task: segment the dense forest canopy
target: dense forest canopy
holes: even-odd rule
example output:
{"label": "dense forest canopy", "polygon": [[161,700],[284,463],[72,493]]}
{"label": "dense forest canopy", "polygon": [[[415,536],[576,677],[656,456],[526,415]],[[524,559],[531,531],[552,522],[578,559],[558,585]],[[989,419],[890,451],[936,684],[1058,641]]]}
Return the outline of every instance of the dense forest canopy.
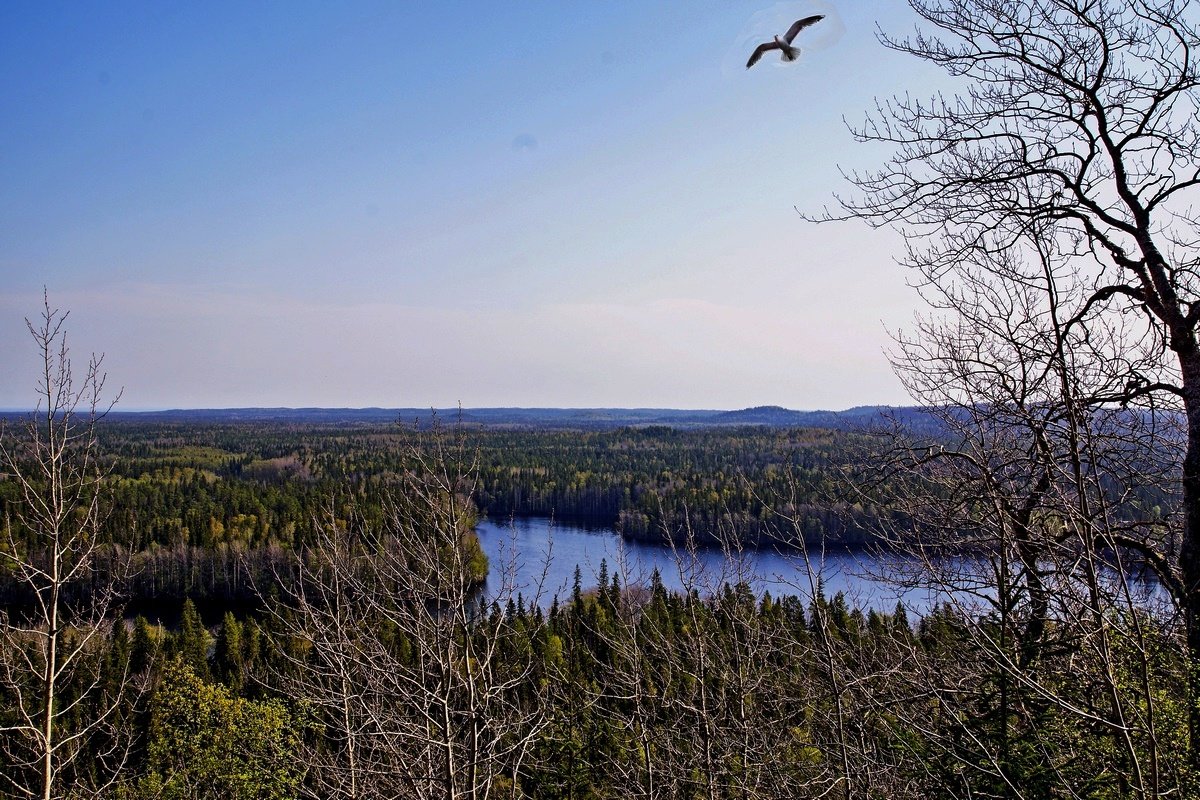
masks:
{"label": "dense forest canopy", "polygon": [[[862,447],[866,434],[829,429],[750,426],[678,429],[657,425],[589,430],[542,430],[534,428],[471,427],[466,434],[478,459],[479,483],[473,499],[482,513],[501,520],[510,516],[545,516],[617,527],[624,535],[655,538],[690,527],[700,538],[715,537],[722,525],[750,543],[757,541],[774,502],[786,494],[804,504],[813,536],[827,534],[833,543],[863,543],[865,529],[846,530],[834,485],[849,449]],[[313,526],[330,502],[355,504],[361,514],[379,506],[379,492],[395,484],[399,475],[413,467],[410,450],[430,433],[398,424],[287,424],[252,422],[159,423],[126,418],[109,421],[100,435],[103,451],[112,464],[113,507],[105,528],[108,540],[135,549],[189,545],[205,548],[221,544],[294,547],[307,541]]]}
{"label": "dense forest canopy", "polygon": [[[155,601],[184,600],[167,627],[134,615],[114,620],[85,648],[83,670],[59,690],[78,699],[63,727],[103,715],[107,721],[81,747],[73,780],[115,797],[608,797],[790,797],[873,786],[894,795],[957,796],[961,786],[998,792],[1014,778],[1029,786],[1114,786],[1128,761],[1183,735],[1186,712],[1177,702],[1181,665],[1166,656],[1147,666],[1135,650],[1094,664],[1073,644],[1074,628],[1048,631],[1037,656],[1047,673],[1038,687],[1013,685],[989,667],[995,616],[977,620],[949,604],[918,618],[902,607],[860,610],[814,586],[806,597],[756,596],[734,576],[691,575],[685,593],[670,593],[657,581],[631,588],[605,563],[594,591],[577,585],[548,608],[523,601],[519,586],[504,586],[491,604],[472,589],[482,569],[464,543],[478,514],[548,514],[620,525],[642,512],[664,537],[673,529],[673,509],[754,538],[766,516],[791,520],[795,546],[822,537],[803,520],[866,513],[838,503],[849,458],[888,441],[875,433],[756,426],[684,429],[656,426],[567,431],[494,428],[424,430],[391,424],[162,423],[117,419],[97,428],[107,498],[98,540],[134,556],[123,587]],[[1102,677],[1109,667],[1126,671],[1157,696],[1155,743],[1132,739],[1126,752],[1100,732],[1090,750],[1058,733],[1074,713],[1113,688]],[[935,686],[963,693],[969,712],[912,700]],[[247,599],[213,618],[213,594]],[[1120,624],[1149,625],[1148,609],[1128,609]],[[1,485],[9,513],[23,500],[8,478]],[[1012,714],[1016,696],[1041,708],[1035,718]],[[8,749],[6,768],[25,775],[19,750]],[[805,514],[769,504],[801,497]],[[1159,766],[1179,773],[1181,750]],[[860,762],[873,771],[849,778]]]}

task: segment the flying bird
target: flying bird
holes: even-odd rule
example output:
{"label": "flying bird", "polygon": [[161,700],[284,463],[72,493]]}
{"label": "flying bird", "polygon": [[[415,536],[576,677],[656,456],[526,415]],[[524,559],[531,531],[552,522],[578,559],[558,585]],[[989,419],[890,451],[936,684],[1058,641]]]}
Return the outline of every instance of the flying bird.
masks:
{"label": "flying bird", "polygon": [[765,52],[776,49],[782,50],[782,60],[786,62],[796,61],[800,52],[799,48],[793,47],[792,42],[801,30],[822,20],[825,15],[812,15],[796,21],[783,36],[775,36],[773,41],[760,44],[754,51],[746,65],[748,69],[758,62]]}

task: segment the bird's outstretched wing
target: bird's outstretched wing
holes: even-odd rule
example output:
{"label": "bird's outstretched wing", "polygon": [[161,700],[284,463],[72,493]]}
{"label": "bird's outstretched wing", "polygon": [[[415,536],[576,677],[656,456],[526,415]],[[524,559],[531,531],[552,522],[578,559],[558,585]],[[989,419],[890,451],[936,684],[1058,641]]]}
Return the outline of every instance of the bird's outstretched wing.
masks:
{"label": "bird's outstretched wing", "polygon": [[818,22],[824,18],[824,15],[813,15],[796,21],[788,30],[784,38],[790,45],[798,33],[803,29]]}
{"label": "bird's outstretched wing", "polygon": [[780,49],[778,44],[774,42],[765,42],[757,47],[753,52],[746,65],[747,70],[758,62],[764,53],[773,49]]}

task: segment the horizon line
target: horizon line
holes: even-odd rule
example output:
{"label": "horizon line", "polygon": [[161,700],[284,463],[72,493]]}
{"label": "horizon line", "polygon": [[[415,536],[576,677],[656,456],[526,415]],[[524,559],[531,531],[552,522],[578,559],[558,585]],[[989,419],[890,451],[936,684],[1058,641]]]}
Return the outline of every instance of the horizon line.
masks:
{"label": "horizon line", "polygon": [[[136,414],[182,412],[286,411],[368,411],[389,412],[412,411],[422,412],[493,411],[671,411],[695,413],[722,413],[734,411],[773,410],[795,413],[839,413],[856,409],[871,408],[878,409],[916,407],[890,404],[877,404],[865,403],[841,409],[823,408],[795,409],[773,404],[766,404],[736,408],[693,408],[666,406],[533,406],[511,405],[467,406],[288,406],[273,405],[253,406],[172,406],[133,408],[112,408],[107,414]],[[34,407],[0,407],[0,413],[5,414],[38,412]]]}

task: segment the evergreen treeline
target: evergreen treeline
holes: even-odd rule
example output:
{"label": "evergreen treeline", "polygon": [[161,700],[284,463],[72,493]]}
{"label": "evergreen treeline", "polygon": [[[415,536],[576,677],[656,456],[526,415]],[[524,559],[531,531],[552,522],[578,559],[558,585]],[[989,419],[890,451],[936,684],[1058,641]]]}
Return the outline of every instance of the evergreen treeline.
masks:
{"label": "evergreen treeline", "polygon": [[[813,541],[822,536],[849,544],[863,542],[863,527],[844,521],[871,512],[838,504],[834,471],[865,435],[822,429],[784,429],[761,427],[680,429],[651,426],[605,430],[471,429],[471,440],[478,453],[479,483],[475,500],[481,511],[493,516],[545,516],[617,527],[631,537],[658,537],[687,528],[703,539],[721,531],[753,544],[767,533],[763,522],[785,496]],[[244,423],[177,425],[124,422],[108,425],[104,445],[117,461],[123,518],[113,520],[112,531],[133,546],[185,542],[202,548],[225,542],[298,544],[311,533],[313,517],[334,497],[341,506],[372,504],[378,489],[412,466],[407,454],[429,434],[396,426],[277,425]]]}
{"label": "evergreen treeline", "polygon": [[[143,618],[117,626],[87,654],[112,692],[131,678],[142,689],[114,717],[110,738],[92,738],[86,758],[100,770],[121,738],[125,762],[106,796],[125,798],[241,798],[451,796],[553,798],[645,797],[734,798],[848,796],[847,783],[870,796],[937,797],[1006,796],[1005,782],[1020,778],[1021,796],[1056,797],[1056,787],[1072,786],[1072,797],[1120,796],[1130,764],[1109,730],[1074,726],[1066,705],[1094,703],[1100,696],[1084,654],[1046,651],[1041,668],[1054,673],[1061,696],[1048,699],[991,671],[967,620],[946,606],[913,621],[901,605],[890,613],[852,608],[841,594],[805,604],[794,598],[755,597],[746,586],[725,584],[712,593],[670,593],[655,579],[646,590],[627,589],[605,566],[598,591],[575,591],[545,610],[518,597],[503,605],[475,605],[468,626],[430,629],[424,642],[402,627],[381,628],[374,638],[403,671],[436,657],[439,634],[473,638],[474,652],[488,653],[487,670],[471,675],[468,663],[445,665],[466,675],[477,693],[495,692],[503,702],[482,703],[465,692],[447,691],[440,705],[421,705],[416,691],[371,699],[379,718],[405,717],[428,730],[429,741],[463,748],[441,756],[399,748],[365,718],[349,722],[330,712],[329,697],[293,693],[329,666],[283,619],[291,611],[243,620],[228,612],[220,623],[207,628],[189,600],[174,631],[151,625]],[[1166,659],[1154,670],[1160,744],[1183,736],[1186,709],[1171,699],[1184,675]],[[485,776],[468,745],[473,732],[513,746],[491,755]],[[371,697],[377,677],[366,663],[353,665],[354,695]],[[957,682],[960,706],[937,703],[934,691]],[[101,707],[103,698],[81,694],[81,718]],[[349,747],[356,747],[357,788],[351,793]],[[449,769],[425,774],[422,758]],[[440,784],[454,769],[454,791]]]}
{"label": "evergreen treeline", "polygon": [[[482,512],[495,516],[545,516],[617,527],[626,535],[653,538],[689,527],[702,539],[721,531],[753,544],[767,533],[763,522],[782,496],[794,503],[813,542],[822,535],[849,544],[863,542],[863,527],[845,521],[871,512],[839,505],[833,472],[845,459],[847,449],[861,445],[865,435],[825,429],[785,429],[762,427],[676,429],[663,426],[601,430],[472,429],[472,446],[478,449],[480,482],[475,500]],[[117,505],[127,514],[113,526],[134,536],[131,545],[189,543],[202,548],[225,541],[298,543],[311,531],[313,513],[338,492],[357,505],[410,466],[406,453],[429,434],[396,426],[356,426],[243,424],[155,424],[124,421],[107,426],[104,446],[116,459],[125,494]]]}
{"label": "evergreen treeline", "polygon": [[[254,586],[270,582],[293,552],[311,543],[320,525],[353,517],[375,525],[381,518],[385,493],[413,466],[411,454],[430,433],[391,425],[289,425],[269,423],[150,423],[122,420],[105,425],[100,444],[109,463],[101,539],[115,547],[115,559],[133,559],[129,591],[144,598],[213,597],[244,604],[254,599]],[[863,545],[874,510],[837,500],[836,468],[864,436],[825,429],[723,428],[679,430],[654,426],[605,430],[557,431],[485,428],[470,431],[479,473],[472,498],[480,512],[502,520],[514,516],[541,516],[613,527],[625,536],[644,539],[692,537],[702,543],[735,539],[746,545],[779,544],[773,517],[781,512],[799,520],[790,535],[837,545]],[[0,480],[0,516],[21,499],[16,484]],[[11,588],[0,582],[0,600],[12,603]],[[24,535],[17,522],[14,534],[19,542]]]}

